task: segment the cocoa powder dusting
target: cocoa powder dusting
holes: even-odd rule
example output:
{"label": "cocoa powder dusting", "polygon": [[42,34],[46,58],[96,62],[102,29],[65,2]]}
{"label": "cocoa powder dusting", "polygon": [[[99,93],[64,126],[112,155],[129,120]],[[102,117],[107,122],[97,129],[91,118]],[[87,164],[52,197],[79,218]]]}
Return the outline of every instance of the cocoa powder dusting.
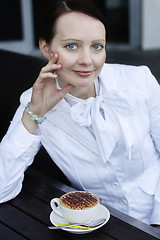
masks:
{"label": "cocoa powder dusting", "polygon": [[60,204],[65,207],[70,209],[79,210],[83,210],[94,207],[96,205],[99,203],[99,198],[94,194],[89,192],[83,191],[77,191],[75,192],[70,192],[60,197]]}

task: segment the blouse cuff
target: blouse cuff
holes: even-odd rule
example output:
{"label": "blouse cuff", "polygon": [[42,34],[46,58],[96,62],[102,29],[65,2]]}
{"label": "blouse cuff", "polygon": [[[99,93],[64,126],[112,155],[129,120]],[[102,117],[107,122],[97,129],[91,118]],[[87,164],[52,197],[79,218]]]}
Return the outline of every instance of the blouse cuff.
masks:
{"label": "blouse cuff", "polygon": [[[36,153],[39,146],[39,145],[41,138],[40,132],[39,132],[35,134],[30,134],[26,129],[21,121],[20,120],[9,135],[8,138],[10,138],[10,141],[7,140],[6,142],[7,146],[7,150],[8,148],[10,153],[14,158],[17,158],[25,152],[31,147],[32,154]],[[30,153],[31,155],[31,152]]]}

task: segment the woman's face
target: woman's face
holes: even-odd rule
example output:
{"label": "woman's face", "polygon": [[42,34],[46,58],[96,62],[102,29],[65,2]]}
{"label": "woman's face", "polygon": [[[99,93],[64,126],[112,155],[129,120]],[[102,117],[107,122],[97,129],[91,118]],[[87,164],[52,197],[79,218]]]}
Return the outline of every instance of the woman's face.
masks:
{"label": "woman's face", "polygon": [[62,68],[56,71],[58,76],[58,81],[61,87],[69,83],[76,87],[84,87],[86,88],[91,86],[101,70],[105,61],[106,57],[105,45],[106,41],[105,36],[106,36],[105,29],[104,25],[100,21],[82,13],[78,12],[72,12],[63,15],[59,17],[57,21],[56,28],[56,34],[53,39],[49,47],[51,53],[58,53],[59,57],[57,63],[62,64]]}

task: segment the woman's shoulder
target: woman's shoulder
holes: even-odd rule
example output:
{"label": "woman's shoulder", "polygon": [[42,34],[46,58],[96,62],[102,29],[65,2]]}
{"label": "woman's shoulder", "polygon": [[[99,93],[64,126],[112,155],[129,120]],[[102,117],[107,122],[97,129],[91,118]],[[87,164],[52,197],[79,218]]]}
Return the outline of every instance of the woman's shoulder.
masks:
{"label": "woman's shoulder", "polygon": [[140,76],[142,75],[143,76],[149,73],[150,73],[150,69],[147,66],[143,65],[138,66],[134,65],[121,64],[111,63],[105,63],[102,69],[102,74],[106,74],[107,72],[111,72],[113,75],[113,73],[117,75],[117,74],[121,74],[120,75],[129,77],[130,76],[134,76],[138,74]]}
{"label": "woman's shoulder", "polygon": [[131,65],[119,64],[105,63],[102,69],[100,76],[103,82],[108,82],[104,84],[108,84],[120,90],[124,90],[129,88],[131,89],[132,88],[137,89],[135,88],[141,89],[145,89],[145,85],[147,87],[148,85],[152,86],[152,84],[156,81],[150,70],[147,66],[143,65],[137,66]]}

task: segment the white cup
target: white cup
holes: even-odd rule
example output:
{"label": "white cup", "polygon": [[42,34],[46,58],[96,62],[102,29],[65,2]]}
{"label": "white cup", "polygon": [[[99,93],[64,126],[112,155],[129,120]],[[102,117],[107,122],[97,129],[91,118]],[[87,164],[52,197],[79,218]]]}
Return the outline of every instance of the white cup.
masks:
{"label": "white cup", "polygon": [[[95,206],[85,209],[74,209],[68,208],[64,206],[60,203],[60,198],[53,198],[50,203],[52,208],[55,213],[64,218],[65,218],[66,221],[70,223],[79,223],[77,224],[87,223],[93,220],[96,216],[99,210],[99,199]],[[82,191],[77,191],[80,192]]]}

